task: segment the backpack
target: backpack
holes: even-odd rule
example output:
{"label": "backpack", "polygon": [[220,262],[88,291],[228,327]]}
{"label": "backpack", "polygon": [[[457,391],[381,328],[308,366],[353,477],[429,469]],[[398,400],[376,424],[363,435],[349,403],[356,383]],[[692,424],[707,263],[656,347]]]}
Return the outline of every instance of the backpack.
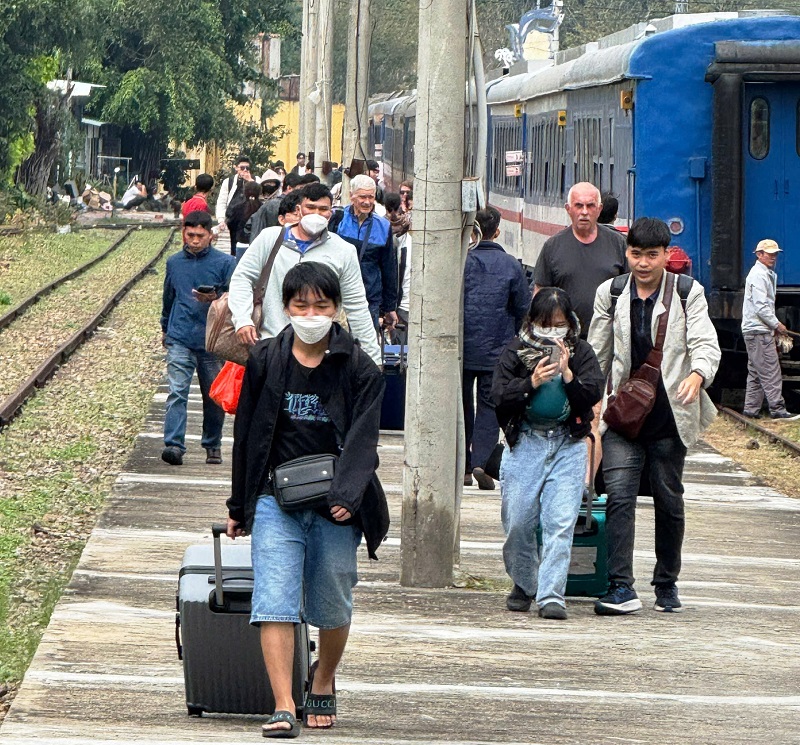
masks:
{"label": "backpack", "polygon": [[[235,209],[245,202],[244,187],[242,184],[239,189],[238,187],[231,198],[230,196],[226,209],[225,216],[226,222],[230,220],[233,217]],[[229,182],[229,195],[230,195],[230,190],[233,185],[233,182],[236,177],[235,175],[230,177]]]}
{"label": "backpack", "polygon": [[[681,301],[682,308],[685,316],[688,297],[692,288],[694,281],[691,276],[683,274],[676,274],[676,289]],[[613,318],[615,312],[617,300],[622,293],[628,280],[630,273],[626,273],[613,278],[610,290],[611,296],[611,314]]]}

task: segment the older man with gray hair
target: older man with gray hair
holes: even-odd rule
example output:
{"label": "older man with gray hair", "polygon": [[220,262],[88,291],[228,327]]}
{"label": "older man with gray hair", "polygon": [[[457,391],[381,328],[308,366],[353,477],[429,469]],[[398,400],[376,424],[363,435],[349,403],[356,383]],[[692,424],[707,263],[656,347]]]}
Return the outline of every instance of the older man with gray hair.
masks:
{"label": "older man with gray hair", "polygon": [[743,414],[751,418],[757,418],[766,399],[772,419],[792,419],[797,417],[787,411],[782,392],[782,380],[780,360],[776,346],[776,334],[786,333],[786,326],[775,316],[777,277],[775,270],[779,254],[782,250],[776,241],[769,239],[762,239],[755,248],[756,261],[746,277],[741,328],[748,356],[748,373]]}
{"label": "older man with gray hair", "polygon": [[367,175],[357,175],[350,182],[350,206],[333,214],[328,230],[335,233],[356,248],[373,323],[377,329],[381,316],[385,328],[393,328],[398,320],[396,312],[398,288],[396,250],[389,221],[375,213],[376,183]]}

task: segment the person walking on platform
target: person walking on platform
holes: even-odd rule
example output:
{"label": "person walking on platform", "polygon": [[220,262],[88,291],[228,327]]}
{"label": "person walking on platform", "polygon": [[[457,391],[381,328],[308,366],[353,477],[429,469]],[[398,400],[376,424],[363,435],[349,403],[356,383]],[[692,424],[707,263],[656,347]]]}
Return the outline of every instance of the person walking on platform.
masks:
{"label": "person walking on platform", "polygon": [[464,486],[471,486],[474,475],[480,489],[494,489],[494,480],[482,470],[498,441],[499,427],[491,396],[492,376],[497,361],[503,349],[519,330],[530,305],[531,295],[521,264],[494,241],[499,236],[500,212],[491,206],[478,211],[475,219],[481,241],[468,252],[464,270],[463,353],[462,389],[465,429],[466,456]]}
{"label": "person walking on platform", "polygon": [[[230,207],[235,206],[235,201],[244,201],[243,194],[244,184],[253,180],[250,159],[244,155],[237,157],[234,174],[222,181],[215,208],[215,214],[219,229],[223,230],[227,229],[226,216]],[[234,238],[231,237],[231,253],[234,254]]]}
{"label": "person walking on platform", "polygon": [[210,387],[222,367],[222,362],[205,349],[205,327],[210,304],[228,288],[235,265],[233,257],[212,248],[212,218],[206,211],[194,211],[185,217],[183,231],[184,249],[168,258],[164,282],[161,319],[162,342],[167,351],[167,370],[169,389],[166,405],[162,459],[171,465],[182,465],[185,448],[185,433],[187,421],[187,407],[192,377],[197,371],[203,402],[203,419],[201,445],[207,452],[206,464],[221,464],[221,442],[224,412],[209,396]]}
{"label": "person walking on platform", "polygon": [[[389,530],[389,515],[385,495],[377,477],[379,424],[384,384],[381,371],[349,334],[333,321],[343,298],[333,269],[313,261],[301,262],[287,272],[282,285],[282,305],[288,325],[275,337],[260,342],[252,349],[246,366],[234,429],[232,489],[228,502],[228,536],[233,539],[251,531],[254,578],[251,624],[259,626],[264,660],[275,700],[275,712],[263,727],[264,737],[298,737],[299,731],[292,694],[294,627],[302,619],[319,629],[319,659],[313,664],[303,714],[307,728],[331,728],[337,716],[335,674],[348,640],[352,613],[352,589],[357,583],[357,549],[363,536],[371,559]],[[289,511],[275,486],[275,469],[298,458],[317,455],[338,455],[328,491],[314,507]]]}
{"label": "person walking on platform", "polygon": [[[714,419],[717,411],[703,388],[711,385],[721,357],[716,331],[710,319],[702,285],[692,279],[687,293],[683,293],[676,275],[666,271],[667,249],[671,236],[666,223],[647,217],[635,220],[627,236],[627,257],[631,272],[618,297],[612,294],[613,279],[598,287],[589,337],[605,377],[610,376],[603,426],[603,470],[608,497],[607,512],[608,559],[610,587],[608,593],[594,604],[598,615],[619,615],[637,611],[643,606],[634,589],[633,560],[636,504],[642,472],[647,469],[654,499],[656,562],[651,583],[655,589],[655,611],[676,612],[682,609],[676,584],[680,571],[685,522],[682,477],[687,450]],[[623,384],[633,377],[645,378],[654,388],[650,413],[641,409],[632,417],[630,407],[616,410],[622,417],[609,418],[613,407],[626,399]],[[606,421],[616,422],[613,429]]]}
{"label": "person walking on platform", "polygon": [[261,207],[261,185],[255,182],[247,182],[244,186],[244,200],[238,202],[229,210],[227,222],[231,241],[231,251],[238,261],[246,251],[251,241],[251,235],[248,227],[251,219]]}
{"label": "person walking on platform", "polygon": [[376,185],[373,179],[365,175],[357,175],[350,181],[351,205],[346,209],[337,211],[331,219],[330,230],[349,243],[357,250],[373,324],[377,330],[381,316],[384,328],[391,329],[397,324],[397,276],[398,270],[396,252],[390,222],[385,218],[375,213],[375,203]]}
{"label": "person walking on platform", "polygon": [[[500,470],[502,490],[501,516],[506,538],[503,550],[506,571],[515,584],[506,601],[508,610],[526,612],[535,598],[542,619],[565,620],[567,616],[564,594],[568,575],[574,530],[582,499],[587,450],[583,440],[589,433],[593,406],[602,396],[604,379],[592,348],[580,336],[580,325],[567,293],[557,288],[541,288],[532,301],[518,336],[505,347],[497,364],[492,383],[492,396],[506,439]],[[540,524],[543,544],[539,550],[536,533]]]}
{"label": "person walking on platform", "polygon": [[[548,239],[544,244],[534,270],[534,291],[543,286],[556,286],[565,290],[573,303],[581,325],[582,338],[586,338],[591,322],[596,290],[605,281],[626,272],[625,249],[625,238],[610,226],[597,224],[603,208],[600,191],[592,183],[580,182],[570,188],[565,206],[571,225]],[[594,453],[593,463],[596,470],[602,459],[602,441],[598,430],[600,407],[599,402],[595,408],[592,428]],[[593,481],[595,474],[587,471],[587,485]],[[586,446],[591,448],[591,440]]]}
{"label": "person walking on platform", "polygon": [[213,188],[214,184],[213,177],[208,174],[203,173],[198,176],[195,182],[196,193],[181,206],[181,213],[184,218],[190,213],[196,211],[205,211],[211,214],[211,211],[208,205],[208,197]]}
{"label": "person walking on platform", "polygon": [[[302,261],[313,261],[325,264],[333,269],[340,284],[342,295],[342,305],[352,332],[368,355],[380,365],[381,355],[371,318],[356,249],[327,228],[331,212],[331,193],[325,185],[311,184],[301,189],[300,220],[295,224],[289,224],[289,214],[284,219],[287,225],[264,229],[253,242],[238,264],[230,282],[229,306],[239,340],[244,344],[253,345],[261,338],[277,336],[285,326],[286,320],[281,299],[281,287],[288,270]],[[257,330],[253,322],[253,289],[277,244],[277,252],[264,296],[261,328]],[[296,199],[293,193],[283,199]]]}
{"label": "person walking on platform", "polygon": [[759,416],[765,399],[773,419],[793,418],[792,414],[787,411],[782,393],[782,379],[780,362],[776,345],[776,334],[787,332],[785,325],[779,321],[775,313],[777,282],[777,275],[774,270],[781,249],[774,240],[764,239],[758,243],[755,250],[756,262],[747,275],[743,302],[741,327],[748,357],[748,372],[743,415],[754,419]]}

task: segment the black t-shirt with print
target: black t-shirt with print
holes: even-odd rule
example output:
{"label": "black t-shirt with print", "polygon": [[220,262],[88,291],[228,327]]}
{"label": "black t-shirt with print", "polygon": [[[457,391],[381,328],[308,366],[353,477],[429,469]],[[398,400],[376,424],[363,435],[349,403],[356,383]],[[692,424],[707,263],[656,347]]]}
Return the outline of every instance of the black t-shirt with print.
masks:
{"label": "black t-shirt with print", "polygon": [[534,283],[540,287],[559,287],[568,294],[581,324],[581,338],[586,338],[591,320],[596,291],[601,283],[626,271],[626,246],[624,238],[618,231],[598,224],[598,235],[592,243],[585,244],[578,241],[570,227],[549,238],[545,243],[538,258],[534,273]]}
{"label": "black t-shirt with print", "polygon": [[339,449],[337,444],[335,428],[330,418],[320,402],[312,381],[315,369],[304,367],[290,354],[285,391],[275,430],[270,457],[270,469],[293,459],[305,456],[327,453],[338,455]]}

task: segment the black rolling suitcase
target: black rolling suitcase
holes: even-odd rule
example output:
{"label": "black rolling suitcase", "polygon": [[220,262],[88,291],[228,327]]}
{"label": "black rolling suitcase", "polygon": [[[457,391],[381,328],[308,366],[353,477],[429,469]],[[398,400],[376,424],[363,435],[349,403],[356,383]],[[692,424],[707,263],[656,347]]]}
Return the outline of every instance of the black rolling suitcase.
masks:
{"label": "black rolling suitcase", "polygon": [[408,347],[404,345],[386,345],[384,336],[381,332],[381,354],[385,387],[381,411],[380,428],[384,430],[404,430],[404,424],[406,389],[406,376]]}
{"label": "black rolling suitcase", "polygon": [[[249,624],[253,583],[253,574],[249,543],[221,544],[220,535],[225,533],[225,525],[213,525],[213,546],[205,544],[190,546],[185,552],[180,572],[177,598],[176,637],[179,658],[183,660],[187,708],[190,715],[198,716],[203,713],[270,714],[274,712],[274,700],[262,656],[259,629]],[[298,712],[302,709],[309,668],[310,645],[307,624],[296,624],[293,687],[293,696]]]}

